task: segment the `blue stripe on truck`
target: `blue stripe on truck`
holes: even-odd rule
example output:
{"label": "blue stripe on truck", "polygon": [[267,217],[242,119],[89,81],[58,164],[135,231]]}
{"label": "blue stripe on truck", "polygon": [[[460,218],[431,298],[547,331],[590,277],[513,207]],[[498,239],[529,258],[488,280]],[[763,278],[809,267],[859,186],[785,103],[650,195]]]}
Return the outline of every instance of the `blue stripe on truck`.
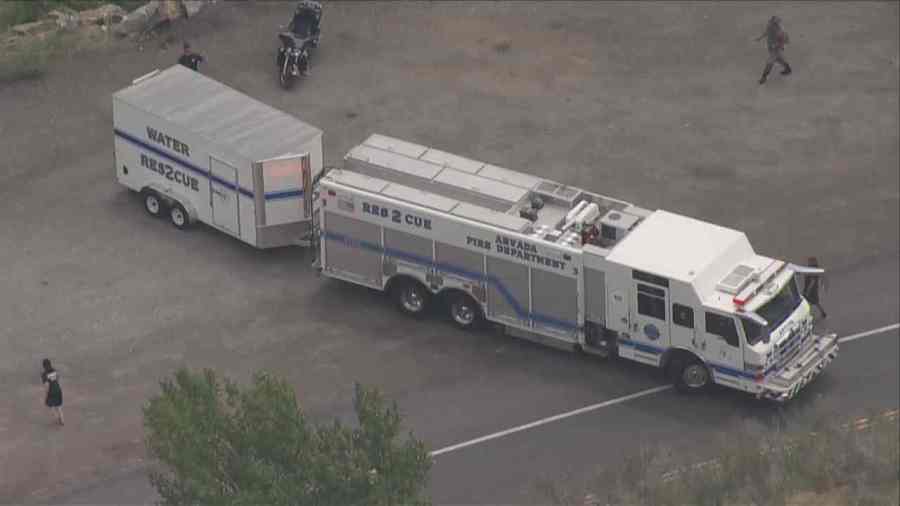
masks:
{"label": "blue stripe on truck", "polygon": [[[209,179],[233,191],[237,191],[250,198],[254,198],[254,193],[250,190],[222,179],[212,174],[207,170],[200,167],[187,160],[182,159],[125,132],[119,129],[114,129],[115,135],[129,142],[149,151],[178,165],[201,177]],[[303,197],[303,189],[295,189],[272,192],[268,192],[264,195],[266,200],[274,200]]]}
{"label": "blue stripe on truck", "polygon": [[496,288],[519,317],[524,320],[530,320],[550,326],[570,331],[574,330],[578,327],[573,323],[538,313],[533,313],[523,308],[503,283],[495,276],[469,271],[463,268],[444,263],[436,263],[431,259],[392,248],[384,248],[373,242],[355,240],[345,235],[332,232],[324,232],[324,237],[328,240],[335,241],[352,248],[362,249],[435,269],[443,272],[452,274],[472,281],[488,283]]}

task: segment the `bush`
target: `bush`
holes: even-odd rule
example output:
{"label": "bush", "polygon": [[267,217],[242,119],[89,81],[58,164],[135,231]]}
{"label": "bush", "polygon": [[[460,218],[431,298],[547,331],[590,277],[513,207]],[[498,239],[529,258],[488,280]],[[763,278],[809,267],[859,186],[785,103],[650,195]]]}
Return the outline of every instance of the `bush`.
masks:
{"label": "bush", "polygon": [[[806,435],[791,437],[783,429],[760,430],[748,425],[721,439],[715,447],[719,456],[713,460],[667,472],[689,463],[682,460],[676,463],[671,452],[664,449],[643,449],[636,455],[627,458],[613,469],[601,471],[591,486],[595,505],[683,506],[687,504],[699,506],[739,505],[754,506],[784,506],[796,504],[838,504],[869,505],[900,504],[900,421],[882,416],[868,418],[864,425],[843,426],[832,422],[821,422],[813,425],[795,424],[793,432]],[[560,486],[544,487],[545,493],[554,504],[584,504],[584,494],[565,494],[560,492]],[[808,496],[807,502],[800,502],[803,496]]]}
{"label": "bush", "polygon": [[210,370],[197,373],[183,369],[161,383],[162,392],[144,407],[147,452],[162,466],[162,472],[151,473],[151,480],[166,506],[184,506],[196,504],[294,506],[389,506],[394,505],[423,506],[428,504],[424,489],[432,462],[424,445],[410,434],[402,434],[400,415],[396,405],[387,403],[379,392],[357,386],[354,401],[357,424],[352,428],[338,422],[315,424],[301,410],[292,387],[285,382],[266,374],[256,374],[251,385],[243,388],[228,380],[221,380]]}

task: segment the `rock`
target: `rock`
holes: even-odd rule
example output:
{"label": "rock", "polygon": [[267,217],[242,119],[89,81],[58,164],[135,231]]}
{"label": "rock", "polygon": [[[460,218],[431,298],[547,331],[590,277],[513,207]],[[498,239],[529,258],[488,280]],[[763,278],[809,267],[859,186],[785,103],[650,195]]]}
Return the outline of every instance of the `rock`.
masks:
{"label": "rock", "polygon": [[80,25],[80,18],[77,12],[69,9],[63,9],[61,10],[54,10],[49,13],[48,16],[54,19],[58,27],[63,30],[74,30]]}
{"label": "rock", "polygon": [[55,31],[57,30],[58,26],[55,21],[42,20],[13,26],[11,30],[15,34],[23,36],[30,35],[35,35]]}
{"label": "rock", "polygon": [[154,0],[127,14],[122,21],[122,22],[115,26],[114,32],[116,35],[123,36],[142,32],[159,22],[159,9],[160,5],[158,1]]}
{"label": "rock", "polygon": [[182,5],[183,5],[186,17],[190,18],[191,17],[199,13],[208,2],[205,0],[182,0]]}
{"label": "rock", "polygon": [[83,11],[79,13],[81,23],[85,25],[114,25],[123,21],[127,15],[127,12],[119,6],[112,4],[107,4],[98,8]]}

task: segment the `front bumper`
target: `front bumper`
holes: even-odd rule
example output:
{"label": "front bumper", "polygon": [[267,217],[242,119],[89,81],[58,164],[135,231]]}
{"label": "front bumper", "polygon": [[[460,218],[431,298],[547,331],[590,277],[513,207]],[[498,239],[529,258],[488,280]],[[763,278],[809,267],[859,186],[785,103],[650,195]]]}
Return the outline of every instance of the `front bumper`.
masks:
{"label": "front bumper", "polygon": [[806,351],[800,354],[780,370],[775,372],[761,383],[757,397],[772,400],[778,402],[785,402],[795,397],[803,388],[814,380],[837,356],[839,347],[836,333],[823,336],[814,336],[813,343]]}

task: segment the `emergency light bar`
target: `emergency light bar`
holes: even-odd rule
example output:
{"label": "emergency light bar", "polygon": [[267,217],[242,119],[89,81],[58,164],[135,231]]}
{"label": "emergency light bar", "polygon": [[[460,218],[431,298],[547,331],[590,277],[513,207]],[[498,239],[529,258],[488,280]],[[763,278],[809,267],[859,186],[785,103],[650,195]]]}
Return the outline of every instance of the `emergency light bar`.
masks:
{"label": "emergency light bar", "polygon": [[786,266],[785,262],[779,261],[774,261],[764,270],[769,272],[759,277],[759,281],[746,288],[732,299],[732,301],[740,312],[743,308],[749,300],[753,298],[766,284],[771,279],[781,272]]}

